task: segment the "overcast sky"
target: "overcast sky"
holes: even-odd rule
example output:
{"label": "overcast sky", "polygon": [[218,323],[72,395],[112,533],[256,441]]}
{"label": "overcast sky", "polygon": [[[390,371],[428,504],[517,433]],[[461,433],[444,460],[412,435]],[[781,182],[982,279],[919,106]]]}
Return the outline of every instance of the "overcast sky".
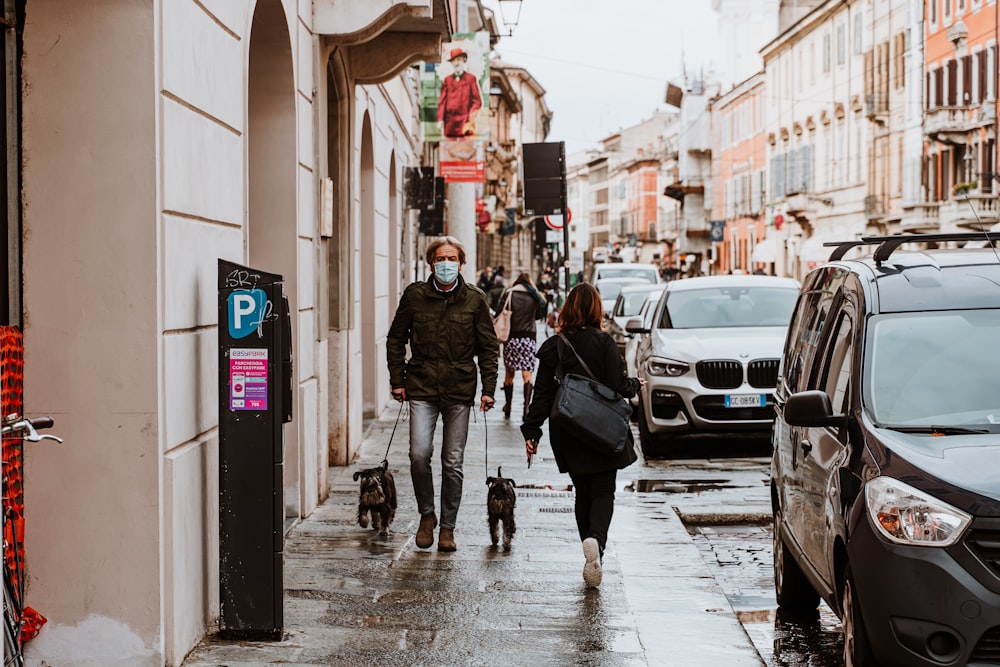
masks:
{"label": "overcast sky", "polygon": [[[565,141],[568,153],[597,146],[601,139],[651,116],[656,109],[666,107],[663,102],[667,80],[682,84],[682,63],[689,73],[711,69],[718,61],[717,16],[708,0],[523,0],[519,23],[511,37],[502,37],[495,50],[505,61],[524,67],[546,90],[547,105],[555,113],[548,141]],[[484,5],[495,10],[498,25],[501,21],[498,0],[483,0]]]}

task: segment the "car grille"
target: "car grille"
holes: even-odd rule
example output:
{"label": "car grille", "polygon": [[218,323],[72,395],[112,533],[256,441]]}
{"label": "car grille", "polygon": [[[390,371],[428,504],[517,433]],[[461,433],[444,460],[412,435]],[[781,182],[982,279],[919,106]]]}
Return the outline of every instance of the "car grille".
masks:
{"label": "car grille", "polygon": [[711,389],[730,389],[739,387],[743,382],[743,368],[740,362],[733,360],[715,360],[697,362],[696,369],[699,382],[705,387]]}
{"label": "car grille", "polygon": [[697,397],[692,401],[695,412],[703,419],[711,421],[761,421],[768,420],[773,421],[775,417],[773,397],[768,394],[766,406],[751,408],[725,408],[723,396],[703,396]]}
{"label": "car grille", "polygon": [[968,548],[975,554],[978,559],[988,567],[994,576],[1000,576],[1000,530],[994,529],[976,529],[971,531],[965,539]]}
{"label": "car grille", "polygon": [[770,359],[766,360],[756,360],[751,362],[748,367],[747,376],[748,384],[753,387],[760,388],[775,388],[777,384],[779,361],[778,359]]}
{"label": "car grille", "polygon": [[970,656],[969,664],[1000,664],[1000,627],[995,626],[983,634]]}

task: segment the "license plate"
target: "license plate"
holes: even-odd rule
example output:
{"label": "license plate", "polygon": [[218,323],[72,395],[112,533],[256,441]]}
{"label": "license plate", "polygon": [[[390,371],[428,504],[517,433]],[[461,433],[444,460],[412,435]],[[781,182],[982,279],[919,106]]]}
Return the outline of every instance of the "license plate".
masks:
{"label": "license plate", "polygon": [[764,407],[766,404],[766,396],[763,394],[756,394],[752,395],[725,395],[725,399],[724,404],[726,408],[735,408]]}

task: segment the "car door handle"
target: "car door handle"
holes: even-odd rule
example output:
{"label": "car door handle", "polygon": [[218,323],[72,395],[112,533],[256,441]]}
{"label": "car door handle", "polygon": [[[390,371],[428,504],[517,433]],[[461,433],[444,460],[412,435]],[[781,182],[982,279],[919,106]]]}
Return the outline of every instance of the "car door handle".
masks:
{"label": "car door handle", "polygon": [[802,440],[800,444],[801,450],[802,448],[803,453],[808,454],[813,448],[812,443],[807,440]]}

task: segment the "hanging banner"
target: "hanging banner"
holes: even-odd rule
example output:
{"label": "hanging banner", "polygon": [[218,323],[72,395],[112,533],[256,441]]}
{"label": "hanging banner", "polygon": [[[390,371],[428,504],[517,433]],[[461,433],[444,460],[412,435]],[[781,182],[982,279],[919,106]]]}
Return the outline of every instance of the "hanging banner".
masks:
{"label": "hanging banner", "polygon": [[439,155],[440,159],[440,173],[446,182],[472,182],[481,183],[485,181],[484,141],[452,140],[443,139],[440,143]]}
{"label": "hanging banner", "polygon": [[435,142],[445,139],[487,140],[489,136],[489,34],[486,32],[455,34],[453,41],[442,44],[441,63],[424,63],[420,69],[421,138],[425,142]]}

